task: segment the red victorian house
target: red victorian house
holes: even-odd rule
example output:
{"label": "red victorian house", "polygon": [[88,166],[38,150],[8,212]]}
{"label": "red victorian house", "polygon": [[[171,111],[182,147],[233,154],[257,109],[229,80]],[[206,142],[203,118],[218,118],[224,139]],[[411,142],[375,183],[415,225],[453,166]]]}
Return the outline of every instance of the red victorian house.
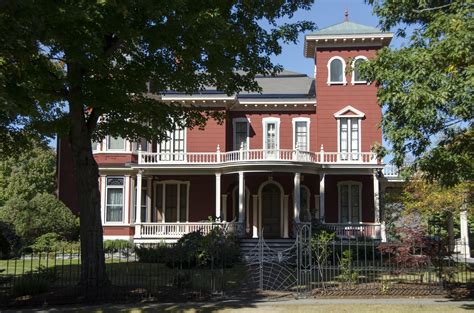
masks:
{"label": "red victorian house", "polygon": [[[276,77],[260,76],[256,78],[263,93],[243,93],[229,97],[215,89],[192,95],[168,93],[161,96],[162,101],[178,101],[225,111],[227,119],[221,126],[211,119],[204,130],[179,129],[169,134],[168,141],[135,143],[119,138],[108,137],[94,147],[95,157],[99,165],[104,239],[130,239],[137,243],[168,241],[174,241],[184,234],[201,229],[204,233],[213,227],[235,227],[241,236],[257,238],[262,231],[265,238],[291,238],[294,223],[317,219],[333,228],[341,236],[364,236],[383,239],[384,233],[380,218],[379,195],[395,173],[383,174],[384,165],[371,150],[372,144],[383,142],[380,128],[381,110],[377,102],[375,85],[361,79],[357,70],[347,74],[346,69],[349,61],[355,65],[374,56],[377,50],[391,42],[392,34],[370,27],[346,21],[305,36],[304,56],[315,60],[315,78],[285,70]],[[66,168],[70,156],[64,142],[59,145],[59,198],[73,208],[76,196],[67,182],[74,178]],[[209,217],[217,218],[217,222],[211,223]]]}

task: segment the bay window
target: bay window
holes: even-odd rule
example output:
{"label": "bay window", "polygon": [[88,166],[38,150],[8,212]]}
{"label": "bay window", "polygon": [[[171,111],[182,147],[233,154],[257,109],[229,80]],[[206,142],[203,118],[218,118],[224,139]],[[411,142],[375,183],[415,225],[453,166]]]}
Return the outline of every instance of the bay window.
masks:
{"label": "bay window", "polygon": [[125,150],[125,142],[124,138],[120,137],[107,136],[107,149],[110,150],[114,150],[121,151]]}

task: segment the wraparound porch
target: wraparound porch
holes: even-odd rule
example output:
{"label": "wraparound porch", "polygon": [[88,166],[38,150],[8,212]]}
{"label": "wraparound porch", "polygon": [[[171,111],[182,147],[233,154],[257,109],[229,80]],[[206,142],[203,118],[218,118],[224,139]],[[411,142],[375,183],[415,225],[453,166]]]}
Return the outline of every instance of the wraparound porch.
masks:
{"label": "wraparound porch", "polygon": [[[189,222],[183,223],[145,223],[137,224],[135,228],[135,240],[138,242],[148,242],[157,240],[165,240],[174,241],[191,232],[199,231],[207,235],[212,229],[217,228],[223,229],[234,234],[239,237],[246,237],[244,225],[234,222],[199,222],[197,223]],[[382,239],[383,224],[377,223],[361,223],[355,224],[327,223],[323,226],[329,230],[335,232],[337,237],[350,239],[359,238]]]}

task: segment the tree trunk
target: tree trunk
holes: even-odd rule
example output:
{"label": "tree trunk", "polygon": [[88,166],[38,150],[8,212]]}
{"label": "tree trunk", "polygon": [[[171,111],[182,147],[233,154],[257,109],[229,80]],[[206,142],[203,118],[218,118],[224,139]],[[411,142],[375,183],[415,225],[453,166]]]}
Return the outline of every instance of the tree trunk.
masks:
{"label": "tree trunk", "polygon": [[103,232],[101,222],[101,208],[99,184],[98,180],[99,176],[98,166],[92,154],[91,135],[90,125],[87,125],[85,113],[85,108],[82,99],[80,80],[81,70],[73,64],[68,64],[69,72],[73,82],[80,82],[76,84],[71,83],[69,102],[71,125],[69,136],[75,168],[76,186],[78,197],[80,213],[80,233],[81,255],[81,271],[80,284],[84,289],[87,296],[95,296],[103,289],[101,288],[110,284],[106,274],[105,265],[105,259],[103,249]]}

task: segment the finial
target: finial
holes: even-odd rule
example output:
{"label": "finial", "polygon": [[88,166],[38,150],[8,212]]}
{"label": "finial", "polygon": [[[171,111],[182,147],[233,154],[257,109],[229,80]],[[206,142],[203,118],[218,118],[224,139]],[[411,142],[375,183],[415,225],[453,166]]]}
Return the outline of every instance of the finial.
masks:
{"label": "finial", "polygon": [[349,13],[347,8],[346,7],[344,14],[344,22],[348,22],[349,20]]}

